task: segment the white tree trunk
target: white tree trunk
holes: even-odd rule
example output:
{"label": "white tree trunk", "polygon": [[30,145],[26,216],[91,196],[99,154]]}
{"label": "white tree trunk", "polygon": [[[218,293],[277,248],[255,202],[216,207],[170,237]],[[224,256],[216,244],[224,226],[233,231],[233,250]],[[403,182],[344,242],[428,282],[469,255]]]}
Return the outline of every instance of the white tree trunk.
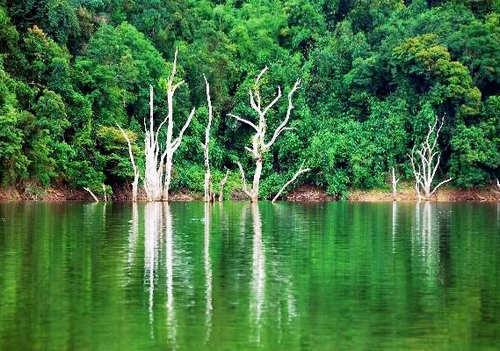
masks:
{"label": "white tree trunk", "polygon": [[395,201],[397,197],[397,185],[400,179],[398,177],[397,179],[395,173],[395,169],[396,168],[392,167],[391,171],[392,175],[391,173],[392,182],[391,180],[392,186],[392,197],[393,201]]}
{"label": "white tree trunk", "polygon": [[140,174],[137,165],[136,165],[131,143],[130,139],[123,129],[117,124],[117,125],[126,141],[127,141],[129,156],[132,167],[134,174],[134,178],[132,184],[132,201],[135,202],[137,201],[138,185]]}
{"label": "white tree trunk", "polygon": [[209,157],[209,151],[210,131],[213,117],[213,113],[210,95],[210,87],[208,82],[205,76],[204,77],[206,88],[206,95],[208,107],[208,120],[205,132],[205,143],[203,144],[204,154],[205,173],[204,180],[204,202],[211,202],[211,177]]}
{"label": "white tree trunk", "polygon": [[154,94],[153,87],[150,85],[150,97],[149,108],[150,112],[149,119],[149,127],[146,129],[146,123],[144,123],[145,131],[145,146],[144,150],[145,158],[145,163],[144,186],[148,201],[157,201],[161,200],[162,182],[162,177],[163,171],[162,162],[159,158],[160,148],[159,146],[158,135],[162,125],[166,121],[163,121],[159,128],[155,132],[154,121]]}
{"label": "white tree trunk", "polygon": [[[301,80],[297,80],[293,87],[288,94],[288,106],[285,118],[275,130],[269,142],[265,142],[266,138],[267,124],[266,116],[270,109],[278,102],[282,95],[280,86],[278,87],[276,97],[266,106],[261,105],[260,87],[259,83],[262,76],[267,70],[267,66],[259,74],[256,79],[254,88],[249,91],[250,99],[250,104],[252,108],[258,114],[258,125],[248,120],[232,114],[228,115],[239,121],[248,125],[254,129],[255,133],[252,139],[252,148],[246,148],[254,160],[255,166],[254,176],[251,189],[246,188],[246,183],[244,191],[253,203],[258,201],[260,181],[262,170],[264,155],[271,147],[282,132],[287,129],[287,125],[292,111],[294,107],[292,101],[293,95],[298,88]],[[242,166],[238,163],[244,181],[245,180]]]}
{"label": "white tree trunk", "polygon": [[226,183],[228,178],[229,170],[226,170],[226,173],[224,177],[221,181],[220,184],[220,188],[218,201],[221,202],[223,201],[224,195],[224,187]]}
{"label": "white tree trunk", "polygon": [[437,117],[433,125],[429,125],[429,129],[425,139],[419,146],[415,145],[409,155],[415,179],[415,187],[418,200],[423,196],[426,200],[430,199],[440,186],[452,180],[450,177],[433,187],[432,184],[440,163],[440,159],[441,153],[438,147],[437,143],[440,131],[445,120],[441,120],[438,126],[438,121]]}
{"label": "white tree trunk", "polygon": [[285,189],[292,183],[302,174],[310,171],[310,169],[309,168],[303,169],[303,165],[301,165],[299,169],[289,181],[285,183],[285,184],[274,197],[272,200],[272,203],[274,203],[279,197],[284,190]]}
{"label": "white tree trunk", "polygon": [[99,201],[98,197],[89,189],[91,188],[85,187],[84,186],[84,190],[85,190],[91,195],[94,200],[94,201],[98,203]]}
{"label": "white tree trunk", "polygon": [[[154,126],[153,112],[153,89],[150,85],[150,115],[149,128],[147,128],[145,122],[145,169],[144,186],[147,196],[148,201],[169,201],[169,190],[171,181],[173,164],[173,155],[180,145],[184,132],[188,127],[195,113],[194,107],[176,138],[173,137],[173,129],[174,125],[173,116],[173,99],[176,89],[185,82],[181,81],[174,84],[177,60],[177,49],[175,52],[172,70],[167,82],[167,116],[160,124],[156,130]],[[166,123],[166,142],[163,151],[159,144],[159,132]]]}

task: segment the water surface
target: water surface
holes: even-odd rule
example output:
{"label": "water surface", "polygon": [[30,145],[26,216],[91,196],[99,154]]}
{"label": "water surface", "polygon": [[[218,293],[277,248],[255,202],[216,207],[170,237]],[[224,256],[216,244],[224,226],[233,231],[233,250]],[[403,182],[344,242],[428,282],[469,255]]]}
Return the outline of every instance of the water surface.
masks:
{"label": "water surface", "polygon": [[195,202],[164,204],[0,204],[0,350],[386,350],[495,350],[500,342],[500,204],[405,204],[330,203],[310,205],[261,203],[257,206],[228,202],[211,206]]}

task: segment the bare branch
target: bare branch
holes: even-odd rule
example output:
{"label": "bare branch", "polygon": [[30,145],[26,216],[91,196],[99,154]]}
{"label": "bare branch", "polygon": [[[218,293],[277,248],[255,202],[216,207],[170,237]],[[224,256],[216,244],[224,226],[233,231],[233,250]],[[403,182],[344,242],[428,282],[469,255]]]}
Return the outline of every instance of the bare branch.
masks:
{"label": "bare branch", "polygon": [[274,143],[280,134],[284,131],[287,124],[290,118],[291,112],[294,108],[292,99],[295,92],[298,88],[300,84],[300,80],[297,80],[292,89],[289,93],[288,96],[288,105],[287,112],[285,118],[282,122],[276,129],[271,139],[266,145],[267,148],[270,148]]}
{"label": "bare branch", "polygon": [[92,197],[97,204],[99,201],[98,197],[87,187],[82,188],[87,191]]}
{"label": "bare branch", "polygon": [[244,193],[251,198],[252,197],[251,194],[248,189],[247,186],[245,174],[242,166],[240,162],[236,162],[239,168],[241,176],[242,181],[242,185]]}
{"label": "bare branch", "polygon": [[274,203],[284,190],[286,188],[297,179],[297,177],[304,173],[308,172],[311,170],[309,168],[303,169],[303,164],[302,164],[299,169],[294,175],[280,190],[274,197],[272,200],[272,203]]}
{"label": "bare branch", "polygon": [[180,145],[183,135],[185,131],[188,127],[195,113],[195,108],[193,108],[186,121],[184,125],[181,129],[178,136],[174,140],[172,144],[172,147],[173,151],[177,150],[177,149]]}
{"label": "bare branch", "polygon": [[218,201],[220,202],[223,201],[223,190],[228,178],[229,172],[228,168],[224,177],[221,181],[220,184],[220,188]]}
{"label": "bare branch", "polygon": [[242,118],[236,115],[232,114],[227,114],[227,115],[236,119],[237,120],[250,126],[258,132],[259,132],[259,130],[255,124],[248,120]]}
{"label": "bare branch", "polygon": [[278,86],[277,90],[277,94],[275,98],[265,107],[262,113],[262,115],[266,115],[269,110],[278,102],[282,95],[281,90],[282,89]]}
{"label": "bare branch", "polygon": [[446,183],[450,182],[453,178],[449,178],[441,182],[436,186],[435,186],[433,191],[432,191],[430,195],[432,196],[438,189],[438,188]]}

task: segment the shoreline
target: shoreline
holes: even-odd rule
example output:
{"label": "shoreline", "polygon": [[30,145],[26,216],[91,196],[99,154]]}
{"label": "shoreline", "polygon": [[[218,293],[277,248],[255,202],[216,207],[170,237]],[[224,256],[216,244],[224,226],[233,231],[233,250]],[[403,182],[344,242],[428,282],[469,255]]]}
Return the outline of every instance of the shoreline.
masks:
{"label": "shoreline", "polygon": [[[37,188],[35,192],[32,187],[27,187],[23,189],[12,187],[0,188],[0,202],[65,202],[76,201],[93,202],[92,196],[82,189],[76,189],[65,186],[49,187],[45,189]],[[500,202],[500,191],[492,186],[488,188],[464,189],[456,189],[446,188],[440,189],[430,201],[437,202]],[[283,200],[290,202],[309,203],[339,201],[339,198],[327,194],[325,190],[311,185],[302,185],[288,193]],[[394,202],[391,191],[382,189],[373,189],[371,190],[351,190],[345,200],[351,202]],[[202,201],[202,194],[185,191],[172,192],[170,196],[171,201]],[[118,202],[130,202],[130,189],[125,186],[114,187],[113,193],[110,197],[111,201]],[[401,202],[417,202],[414,190],[406,187],[399,190],[395,200]],[[226,200],[245,201],[245,197],[240,192],[235,192]],[[140,190],[139,202],[145,202],[145,194]]]}

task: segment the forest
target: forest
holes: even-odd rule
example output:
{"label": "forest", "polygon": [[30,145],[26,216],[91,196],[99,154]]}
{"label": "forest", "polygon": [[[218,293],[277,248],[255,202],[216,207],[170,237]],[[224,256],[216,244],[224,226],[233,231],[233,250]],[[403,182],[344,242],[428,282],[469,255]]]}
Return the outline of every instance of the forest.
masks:
{"label": "forest", "polygon": [[158,125],[168,113],[167,94],[174,58],[177,51],[177,77],[184,80],[173,98],[175,135],[185,125],[192,108],[196,109],[173,158],[171,189],[204,192],[204,139],[209,112],[204,75],[209,83],[214,116],[208,145],[214,188],[229,173],[226,191],[242,186],[238,162],[250,177],[253,171],[252,155],[246,151],[253,134],[252,127],[230,116],[237,115],[253,121],[257,116],[249,104],[249,91],[262,68],[269,67],[259,86],[263,101],[272,101],[280,85],[284,96],[266,113],[269,131],[277,129],[287,112],[287,96],[299,80],[287,129],[263,156],[260,198],[271,198],[303,166],[311,170],[297,178],[297,183],[317,186],[338,197],[345,197],[351,189],[389,188],[392,167],[401,179],[412,182],[412,166],[408,156],[415,144],[425,139],[429,124],[438,119],[444,122],[437,142],[442,155],[436,180],[451,178],[450,187],[473,188],[488,186],[498,181],[500,160],[500,0],[225,0],[0,0],[0,186],[36,186],[41,188],[63,184],[78,189],[87,188],[99,194],[132,182],[134,175],[127,148],[128,134],[139,170],[143,168],[145,120],[149,118],[150,85],[154,93],[154,120]]}

